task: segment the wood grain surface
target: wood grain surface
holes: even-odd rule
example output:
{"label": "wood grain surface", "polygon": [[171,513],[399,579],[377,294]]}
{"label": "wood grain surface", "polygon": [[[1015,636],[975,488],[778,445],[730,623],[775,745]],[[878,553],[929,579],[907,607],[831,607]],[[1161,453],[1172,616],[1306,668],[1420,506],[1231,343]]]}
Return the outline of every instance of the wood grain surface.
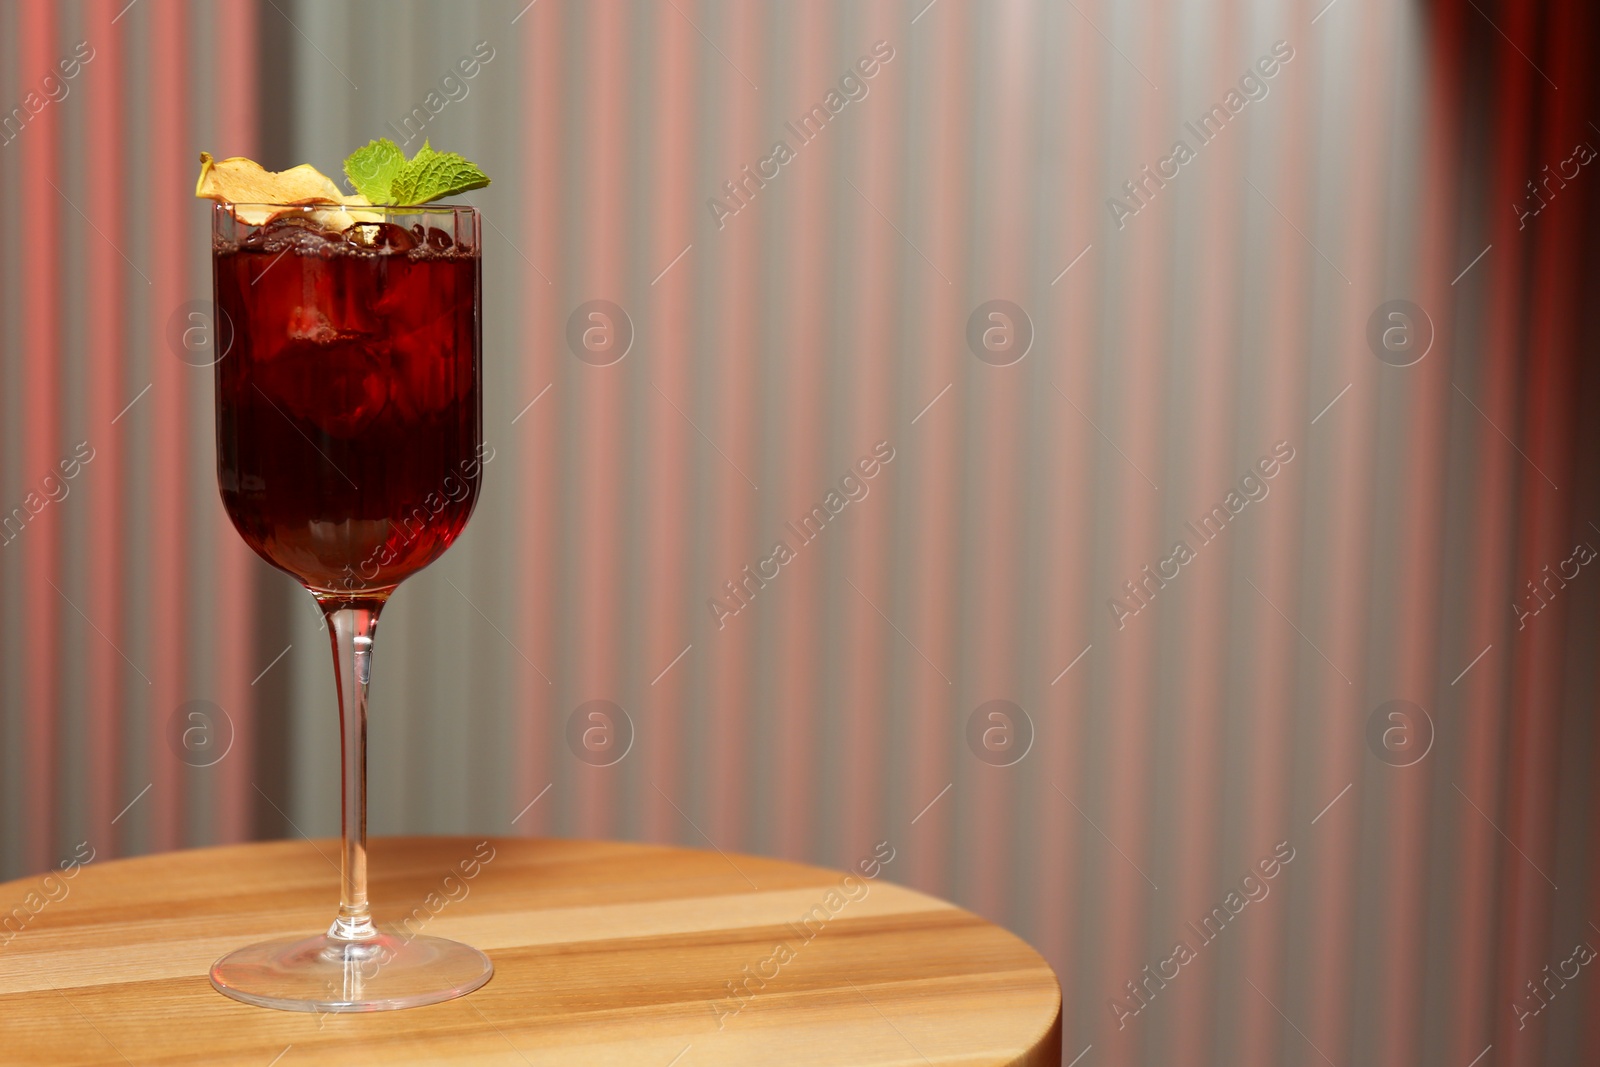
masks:
{"label": "wood grain surface", "polygon": [[249,1007],[216,994],[207,981],[208,967],[224,952],[256,940],[321,932],[337,906],[336,841],[283,841],[188,851],[106,862],[0,885],[0,1064],[229,1064],[288,1067],[310,1064],[614,1064],[632,1067],[702,1067],[714,1064],[1060,1064],[1059,984],[1044,960],[1019,938],[957,907],[886,881],[892,865],[873,878],[763,858],[616,842],[532,839],[393,838],[371,841],[371,891],[378,921],[471,943],[491,956],[497,971],[486,987],[453,1002],[395,1012],[322,1016]]}

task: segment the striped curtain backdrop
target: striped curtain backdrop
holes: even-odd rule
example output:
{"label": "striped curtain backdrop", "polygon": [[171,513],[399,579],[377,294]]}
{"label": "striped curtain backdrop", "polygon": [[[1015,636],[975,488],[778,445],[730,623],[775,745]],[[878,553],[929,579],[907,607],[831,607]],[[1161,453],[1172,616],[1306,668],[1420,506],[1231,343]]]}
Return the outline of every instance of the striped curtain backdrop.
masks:
{"label": "striped curtain backdrop", "polygon": [[[0,261],[0,482],[4,513],[0,537],[0,695],[4,709],[0,854],[5,878],[54,866],[84,841],[97,858],[249,836],[255,803],[251,780],[257,730],[250,683],[259,614],[257,565],[230,528],[215,491],[210,370],[181,344],[185,304],[209,293],[209,236],[190,199],[198,145],[227,137],[243,152],[258,151],[257,12],[252,4],[57,4],[30,1],[0,5],[0,186],[8,215]],[[172,740],[194,725],[196,709],[207,728],[232,735],[227,760],[210,769]]]}
{"label": "striped curtain backdrop", "polygon": [[1600,1059],[1600,979],[1579,961],[1600,943],[1593,715],[1600,580],[1600,373],[1595,364],[1600,95],[1589,55],[1597,15],[1579,0],[1334,0],[757,2],[25,0],[0,6],[0,345],[0,876],[44,870],[87,842],[98,858],[257,837],[337,834],[338,737],[327,641],[310,598],[246,550],[215,493],[210,356],[188,343],[209,320],[208,212],[189,196],[200,150],[336,172],[345,153],[376,136],[464,152],[495,179],[468,199],[484,212],[486,482],[460,543],[392,599],[377,641],[371,723],[371,831],[626,837],[848,865],[892,845],[887,877],[954,900],[1030,939],[1061,976],[1066,1060],[1099,1064],[1571,1065]]}

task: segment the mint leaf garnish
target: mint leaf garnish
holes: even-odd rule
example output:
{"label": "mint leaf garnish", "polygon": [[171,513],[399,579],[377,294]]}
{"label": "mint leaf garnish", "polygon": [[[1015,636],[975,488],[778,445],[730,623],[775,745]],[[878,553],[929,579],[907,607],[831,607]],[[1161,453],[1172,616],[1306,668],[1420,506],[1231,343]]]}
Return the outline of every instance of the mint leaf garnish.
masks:
{"label": "mint leaf garnish", "polygon": [[406,161],[400,148],[388,139],[379,139],[356,151],[345,161],[345,172],[357,190],[374,205],[414,206],[489,185],[491,180],[475,165],[457,153],[434,151],[426,140],[410,161]]}
{"label": "mint leaf garnish", "polygon": [[431,153],[424,159],[419,151],[418,157],[408,163],[391,185],[391,194],[396,204],[417,205],[470,190],[487,186],[491,181],[478,167],[456,153]]}
{"label": "mint leaf garnish", "polygon": [[430,158],[438,154],[432,150],[429,139],[425,138],[424,143],[417,151],[410,162],[419,166],[424,163]]}
{"label": "mint leaf garnish", "polygon": [[385,137],[370,142],[347,157],[344,163],[344,171],[357,192],[374,204],[389,203],[393,181],[406,165],[404,153],[394,142]]}

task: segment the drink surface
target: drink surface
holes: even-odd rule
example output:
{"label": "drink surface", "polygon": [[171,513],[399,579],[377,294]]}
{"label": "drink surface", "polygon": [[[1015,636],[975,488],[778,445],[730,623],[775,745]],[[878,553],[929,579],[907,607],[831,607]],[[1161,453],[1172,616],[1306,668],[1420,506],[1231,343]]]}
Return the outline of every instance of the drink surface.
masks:
{"label": "drink surface", "polygon": [[286,219],[214,251],[215,290],[223,342],[231,325],[231,345],[216,365],[218,468],[222,500],[235,528],[258,554],[315,591],[383,593],[442,554],[463,529],[477,499],[483,464],[478,306],[479,255],[454,245],[440,230],[406,230],[392,223],[366,224],[350,235],[332,234]]}

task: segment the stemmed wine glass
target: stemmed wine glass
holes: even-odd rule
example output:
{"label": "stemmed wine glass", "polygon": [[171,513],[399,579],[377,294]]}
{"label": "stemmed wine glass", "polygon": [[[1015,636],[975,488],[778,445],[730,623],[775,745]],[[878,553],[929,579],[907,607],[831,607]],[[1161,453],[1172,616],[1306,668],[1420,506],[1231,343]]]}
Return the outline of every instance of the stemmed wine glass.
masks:
{"label": "stemmed wine glass", "polygon": [[373,640],[380,612],[399,582],[439,557],[462,531],[478,497],[482,467],[479,216],[471,207],[360,208],[354,219],[328,206],[216,204],[213,210],[213,265],[219,339],[231,339],[216,365],[218,480],[227,515],[254,552],[300,581],[320,604],[331,637],[340,711],[342,760],[342,865],[339,913],[324,935],[250,945],[223,956],[210,971],[214,988],[248,1004],[304,1011],[363,1011],[410,1007],[458,997],[489,981],[493,965],[479,950],[445,939],[378,930],[370,914],[366,874],[366,716]]}

